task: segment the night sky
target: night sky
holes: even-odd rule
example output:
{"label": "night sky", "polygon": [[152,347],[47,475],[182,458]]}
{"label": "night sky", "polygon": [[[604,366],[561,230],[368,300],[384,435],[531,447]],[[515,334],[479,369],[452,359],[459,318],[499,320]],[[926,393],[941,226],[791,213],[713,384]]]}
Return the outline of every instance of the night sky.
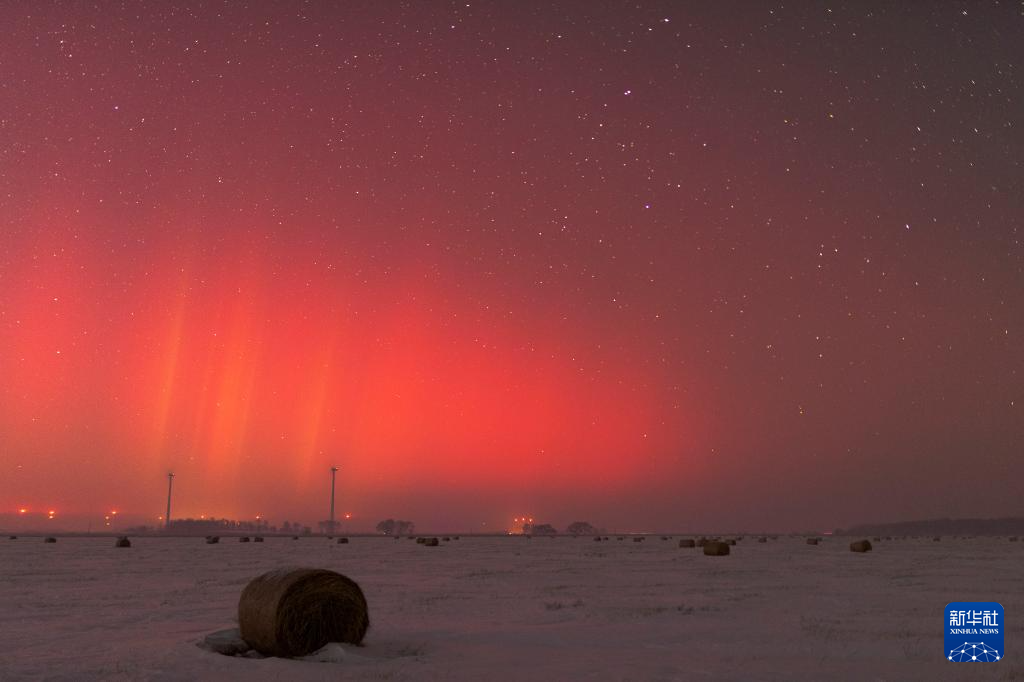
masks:
{"label": "night sky", "polygon": [[0,513],[54,509],[59,517],[119,510],[158,522],[170,469],[175,472],[175,515],[325,519],[331,464],[339,465],[338,506],[368,528],[384,517],[410,518],[423,527],[501,530],[518,514],[559,525],[582,519],[614,529],[830,528],[864,521],[1021,514],[1024,473],[1024,11],[1019,3],[630,3],[587,1],[552,4],[415,2],[4,3],[0,47]]}

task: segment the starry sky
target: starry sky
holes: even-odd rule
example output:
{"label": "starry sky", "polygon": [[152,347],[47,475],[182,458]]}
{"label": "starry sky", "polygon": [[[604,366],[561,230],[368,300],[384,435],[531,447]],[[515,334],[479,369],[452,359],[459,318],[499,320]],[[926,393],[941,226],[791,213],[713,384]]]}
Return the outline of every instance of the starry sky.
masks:
{"label": "starry sky", "polygon": [[368,528],[385,517],[411,518],[421,525],[498,531],[520,514],[560,526],[581,518],[613,529],[827,528],[865,521],[1024,514],[1018,493],[1024,474],[1024,115],[1024,12],[1019,3],[744,3],[586,2],[407,2],[5,3],[0,13],[0,352],[0,514],[23,508],[89,516],[114,507],[154,521],[163,510],[167,471],[175,471],[175,515],[325,519],[331,465],[338,464],[338,507]]}

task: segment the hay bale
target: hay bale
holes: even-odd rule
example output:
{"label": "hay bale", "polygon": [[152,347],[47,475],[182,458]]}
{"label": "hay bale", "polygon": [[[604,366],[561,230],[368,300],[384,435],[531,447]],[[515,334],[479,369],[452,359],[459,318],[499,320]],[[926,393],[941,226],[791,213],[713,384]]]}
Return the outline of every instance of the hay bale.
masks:
{"label": "hay bale", "polygon": [[[1016,536],[1011,536],[1009,539],[1010,542],[1016,542],[1018,541],[1018,537]],[[16,539],[16,536],[12,536],[11,539]]]}
{"label": "hay bale", "polygon": [[416,543],[419,544],[423,544],[426,542],[427,538],[423,537],[418,537],[414,539],[416,539]]}
{"label": "hay bale", "polygon": [[937,536],[935,537],[933,537],[933,541],[936,542],[940,542],[941,540],[941,538]]}
{"label": "hay bale", "polygon": [[218,544],[220,539],[219,536],[207,536],[206,539],[206,544]]}
{"label": "hay bale", "polygon": [[119,536],[115,543],[115,548],[131,548],[131,543],[127,536]]}
{"label": "hay bale", "polygon": [[445,542],[447,542],[451,541],[451,538],[447,536],[446,536],[441,539]]}
{"label": "hay bale", "polygon": [[693,539],[679,539],[679,548],[693,548],[697,545]]}
{"label": "hay bale", "polygon": [[242,543],[249,543],[251,539],[247,536],[242,536],[240,537],[239,538],[239,542]]}
{"label": "hay bale", "polygon": [[602,538],[598,536],[599,537],[595,537],[592,539],[596,542],[601,542],[602,540]]}
{"label": "hay bale", "polygon": [[737,541],[734,539],[729,539],[725,541],[727,545],[734,546],[735,546]]}
{"label": "hay bale", "polygon": [[259,543],[263,543],[265,539],[261,536],[255,536],[252,541]]}
{"label": "hay bale", "polygon": [[881,540],[882,539],[878,536],[876,536],[871,539],[875,542],[880,542]]}
{"label": "hay bale", "polygon": [[813,545],[815,546],[819,544],[819,539],[817,538],[807,538],[806,540],[806,544],[809,545]]}
{"label": "hay bale", "polygon": [[346,537],[341,537],[337,539],[337,544],[348,544],[350,540]]}
{"label": "hay bale", "polygon": [[292,535],[292,540],[294,541],[299,539],[299,537],[298,535],[294,535],[293,537]]}
{"label": "hay bale", "polygon": [[758,539],[758,543],[767,543],[767,537],[759,537]]}
{"label": "hay bale", "polygon": [[730,554],[730,545],[723,542],[715,541],[707,541],[703,547],[703,553],[707,556],[725,556]]}
{"label": "hay bale", "polygon": [[54,537],[47,537],[44,539],[44,543],[56,543],[57,541],[58,540]]}
{"label": "hay bale", "polygon": [[460,540],[460,536],[454,536],[453,539],[457,541]]}
{"label": "hay bale", "polygon": [[866,539],[858,541],[855,541],[850,544],[850,551],[853,552],[863,553],[872,551],[872,546],[870,542]]}
{"label": "hay bale", "polygon": [[10,537],[9,535],[9,540],[17,540],[18,538],[19,537],[15,535],[11,535]]}
{"label": "hay bale", "polygon": [[439,540],[436,536],[431,538],[425,538],[423,543],[425,547],[426,546],[434,547],[439,546]]}
{"label": "hay bale", "polygon": [[336,572],[321,569],[295,568],[268,572],[253,579],[242,591],[238,608],[240,634],[245,642],[261,653],[272,656],[304,656],[319,649],[329,642],[360,644],[369,626],[367,603],[362,591],[354,581]]}
{"label": "hay bale", "polygon": [[620,536],[616,538],[619,541],[623,541],[624,539],[624,537]]}

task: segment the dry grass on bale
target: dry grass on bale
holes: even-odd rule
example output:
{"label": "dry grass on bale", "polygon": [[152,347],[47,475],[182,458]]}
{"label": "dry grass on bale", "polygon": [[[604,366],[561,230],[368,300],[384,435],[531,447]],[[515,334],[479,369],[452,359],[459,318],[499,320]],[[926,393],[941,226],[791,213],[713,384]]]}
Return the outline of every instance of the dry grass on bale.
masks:
{"label": "dry grass on bale", "polygon": [[807,538],[806,540],[806,544],[809,545],[818,545],[819,543],[819,539],[817,538]]}
{"label": "dry grass on bale", "polygon": [[696,542],[692,539],[679,539],[679,548],[692,548],[696,547]]}
{"label": "dry grass on bale", "polygon": [[119,536],[115,543],[115,548],[131,548],[131,543],[127,536]]}
{"label": "dry grass on bale", "polygon": [[308,655],[330,642],[361,643],[369,626],[367,601],[360,587],[348,577],[332,571],[320,569],[296,568],[273,571],[254,578],[244,589],[239,600],[238,612],[241,637],[254,649],[266,655],[290,657]]}
{"label": "dry grass on bale", "polygon": [[47,537],[44,539],[44,543],[56,543],[57,541],[58,540],[54,537]]}
{"label": "dry grass on bale", "polygon": [[206,536],[206,544],[218,544],[220,540],[220,536]]}
{"label": "dry grass on bale", "polygon": [[863,540],[855,541],[850,544],[850,551],[853,552],[863,553],[872,551],[872,546],[870,542],[866,539]]}
{"label": "dry grass on bale", "polygon": [[716,541],[707,541],[703,547],[703,554],[709,556],[726,556],[730,554],[730,545],[724,542]]}
{"label": "dry grass on bale", "polygon": [[346,537],[340,537],[342,538],[338,538],[337,543],[338,544],[349,544],[349,539]]}

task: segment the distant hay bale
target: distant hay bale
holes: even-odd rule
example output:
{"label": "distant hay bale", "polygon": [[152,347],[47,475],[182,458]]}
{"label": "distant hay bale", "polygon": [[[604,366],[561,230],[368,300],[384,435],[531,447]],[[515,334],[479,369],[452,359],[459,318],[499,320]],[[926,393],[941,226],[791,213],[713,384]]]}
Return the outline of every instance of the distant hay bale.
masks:
{"label": "distant hay bale", "polygon": [[219,536],[207,536],[206,539],[206,544],[218,544],[220,539]]}
{"label": "distant hay bale", "polygon": [[602,540],[603,539],[599,536],[595,537],[592,539],[596,542],[601,542]]}
{"label": "distant hay bale", "polygon": [[759,537],[758,539],[758,543],[767,543],[767,537]]}
{"label": "distant hay bale", "polygon": [[703,553],[707,556],[725,556],[730,554],[730,545],[724,542],[714,541],[707,541],[703,547]]}
{"label": "distant hay bale", "polygon": [[819,539],[817,538],[807,538],[806,540],[806,544],[809,545],[818,545],[819,543]]}
{"label": "distant hay bale", "polygon": [[697,545],[693,539],[679,539],[679,548],[693,548]]}
{"label": "distant hay bale", "polygon": [[880,542],[881,540],[882,539],[878,536],[876,536],[871,539],[875,542]]}
{"label": "distant hay bale", "polygon": [[337,544],[348,544],[349,542],[349,538],[345,537],[341,537],[337,539]]}
{"label": "distant hay bale", "polygon": [[44,543],[56,543],[57,541],[58,540],[54,537],[47,537],[44,539]]}
{"label": "distant hay bale", "polygon": [[645,537],[641,536],[639,537],[634,537],[633,540],[634,543],[639,543],[643,541]]}
{"label": "distant hay bale", "polygon": [[265,539],[261,536],[255,536],[252,541],[259,543],[263,543]]}
{"label": "distant hay bale", "polygon": [[425,546],[430,546],[432,547],[439,546],[439,539],[436,537],[432,537],[430,538],[426,538],[422,544]]}
{"label": "distant hay bale", "polygon": [[933,541],[936,542],[940,542],[941,540],[941,538],[937,536],[935,537],[933,537]]}
{"label": "distant hay bale", "polygon": [[242,591],[238,606],[239,626],[242,638],[253,648],[266,655],[291,657],[308,655],[330,642],[361,643],[369,626],[368,608],[364,594],[356,583],[344,575],[324,569],[296,568],[273,571],[254,578]]}
{"label": "distant hay bale", "polygon": [[661,539],[663,541],[667,541],[669,540],[668,536],[662,536]]}
{"label": "distant hay bale", "polygon": [[19,537],[15,535],[11,535],[10,537],[9,535],[9,540],[17,540],[18,538]]}
{"label": "distant hay bale", "polygon": [[619,541],[623,541],[624,539],[624,537],[620,536],[616,538]]}
{"label": "distant hay bale", "polygon": [[239,542],[242,543],[249,543],[251,539],[247,536],[242,536],[240,537],[239,538]]}
{"label": "distant hay bale", "polygon": [[115,548],[131,548],[131,543],[127,536],[119,536],[115,543]]}
{"label": "distant hay bale", "polygon": [[441,539],[445,542],[447,542],[451,541],[451,538],[447,536],[446,536]]}
{"label": "distant hay bale", "polygon": [[[1011,536],[1009,539],[1010,542],[1016,542],[1018,541],[1018,537],[1016,536]],[[12,539],[16,539],[16,536],[12,536],[11,540]]]}
{"label": "distant hay bale", "polygon": [[872,551],[872,546],[870,542],[866,539],[863,540],[855,541],[850,544],[850,551],[853,552],[863,553]]}
{"label": "distant hay bale", "polygon": [[293,537],[292,535],[292,540],[294,541],[299,539],[299,537],[298,535],[294,535]]}
{"label": "distant hay bale", "polygon": [[457,541],[460,540],[460,536],[454,536],[453,539]]}
{"label": "distant hay bale", "polygon": [[426,542],[427,538],[423,537],[417,537],[416,539],[416,543],[419,544],[423,544]]}

